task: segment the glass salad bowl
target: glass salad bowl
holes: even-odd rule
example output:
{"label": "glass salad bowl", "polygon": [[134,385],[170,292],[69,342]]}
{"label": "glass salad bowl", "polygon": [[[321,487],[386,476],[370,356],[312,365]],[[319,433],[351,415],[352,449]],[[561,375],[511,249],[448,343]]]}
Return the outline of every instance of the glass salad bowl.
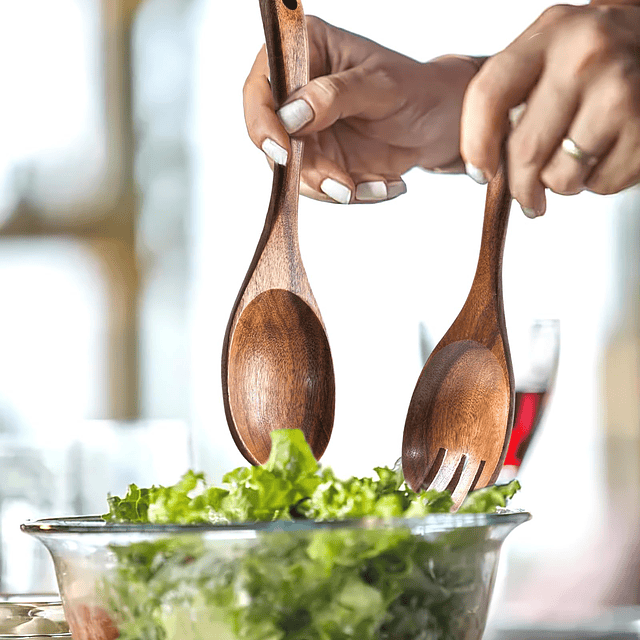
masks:
{"label": "glass salad bowl", "polygon": [[117,524],[95,517],[38,520],[21,525],[23,530],[39,539],[52,555],[65,612],[74,640],[418,640],[479,640],[483,634],[501,546],[510,531],[531,517],[527,512],[505,511],[488,514],[432,514],[420,518],[368,519],[321,522],[300,520],[236,525]]}

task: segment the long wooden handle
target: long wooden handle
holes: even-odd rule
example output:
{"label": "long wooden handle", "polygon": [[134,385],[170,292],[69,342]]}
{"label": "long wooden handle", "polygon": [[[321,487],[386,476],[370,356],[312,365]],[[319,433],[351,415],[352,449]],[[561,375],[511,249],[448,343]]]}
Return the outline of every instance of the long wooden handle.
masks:
{"label": "long wooden handle", "polygon": [[[260,0],[260,5],[270,72],[270,80],[275,103],[277,109],[283,104],[289,95],[307,83],[309,78],[308,43],[305,18],[302,6],[299,0]],[[291,138],[291,152],[286,168],[275,164],[271,209],[283,210],[286,217],[291,219],[290,223],[293,228],[287,231],[293,235],[297,234],[297,202],[299,194],[299,180],[303,149],[302,139]]]}
{"label": "long wooden handle", "polygon": [[499,360],[503,362],[503,356],[508,357],[502,291],[502,262],[511,203],[511,196],[508,183],[505,161],[503,160],[496,175],[490,183],[487,189],[484,218],[480,248],[476,271],[468,296],[457,318],[435,349],[434,353],[447,344],[457,340],[472,339],[491,349]]}
{"label": "long wooden handle", "polygon": [[474,282],[480,280],[494,292],[501,292],[501,283],[502,263],[507,229],[512,199],[510,191],[506,166],[506,161],[503,156],[497,173],[488,185],[486,199],[481,243],[477,268]]}
{"label": "long wooden handle", "polygon": [[308,44],[304,14],[301,3],[297,0],[260,0],[260,6],[265,36],[270,72],[270,78],[272,89],[277,109],[281,106],[289,95],[308,82]]}
{"label": "long wooden handle", "polygon": [[[280,107],[290,94],[308,82],[309,72],[307,30],[302,6],[299,0],[259,0],[270,70],[270,80],[276,108]],[[304,145],[302,139],[292,138],[290,155],[286,166],[274,165],[272,193],[261,244],[272,240],[272,246],[279,245],[278,252],[288,256],[287,261],[291,270],[290,288],[295,289],[295,282],[301,277],[296,272],[302,268],[299,257],[298,234],[298,207],[300,175]]]}

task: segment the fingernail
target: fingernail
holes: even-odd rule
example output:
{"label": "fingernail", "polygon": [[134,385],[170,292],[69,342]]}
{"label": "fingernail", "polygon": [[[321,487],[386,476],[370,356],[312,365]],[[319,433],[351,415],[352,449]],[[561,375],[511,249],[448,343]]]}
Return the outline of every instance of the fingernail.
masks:
{"label": "fingernail", "polygon": [[372,181],[368,182],[362,182],[356,186],[356,199],[360,201],[377,201],[386,199],[388,194],[386,185],[384,181]]}
{"label": "fingernail", "polygon": [[542,215],[537,213],[535,209],[527,207],[525,207],[521,205],[522,212],[523,212],[525,216],[531,219],[534,219]]}
{"label": "fingernail", "polygon": [[387,186],[387,199],[392,199],[406,193],[407,189],[406,184],[402,181],[397,181],[395,182],[390,182]]}
{"label": "fingernail", "polygon": [[477,183],[482,185],[487,184],[488,180],[482,171],[482,170],[470,163],[465,163],[465,169],[468,176],[472,178]]}
{"label": "fingernail", "polygon": [[513,108],[509,112],[509,118],[511,126],[514,128],[518,125],[526,109],[526,103],[521,103],[521,104]]}
{"label": "fingernail", "polygon": [[293,133],[300,129],[314,118],[314,114],[312,109],[308,103],[303,99],[299,99],[283,106],[277,113],[281,121],[288,133]]}
{"label": "fingernail", "polygon": [[349,204],[351,197],[351,190],[347,187],[337,181],[327,177],[320,185],[321,191],[337,202],[343,204]]}
{"label": "fingernail", "polygon": [[287,150],[285,149],[270,138],[266,138],[261,147],[264,153],[274,162],[280,165],[286,165],[288,156]]}

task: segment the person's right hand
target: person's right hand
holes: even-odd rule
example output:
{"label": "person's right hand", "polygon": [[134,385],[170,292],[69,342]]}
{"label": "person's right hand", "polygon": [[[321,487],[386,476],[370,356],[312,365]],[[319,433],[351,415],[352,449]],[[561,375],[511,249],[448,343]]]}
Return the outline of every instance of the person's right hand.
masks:
{"label": "person's right hand", "polygon": [[291,95],[277,113],[271,91],[267,56],[264,46],[259,53],[244,86],[244,112],[250,138],[274,162],[285,164],[290,151],[289,134],[304,137],[305,145],[301,177],[301,193],[317,199],[343,203],[383,201],[404,193],[407,187],[400,176],[413,167],[463,171],[459,153],[459,129],[462,100],[466,86],[478,69],[473,60],[455,56],[446,56],[427,63],[421,63],[383,47],[367,39],[337,28],[315,17],[307,16],[310,66],[310,82]]}

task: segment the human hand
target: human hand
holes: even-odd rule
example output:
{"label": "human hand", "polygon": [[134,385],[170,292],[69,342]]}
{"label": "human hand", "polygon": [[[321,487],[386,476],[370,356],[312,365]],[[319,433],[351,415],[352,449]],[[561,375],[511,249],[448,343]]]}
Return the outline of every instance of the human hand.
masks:
{"label": "human hand", "polygon": [[463,169],[459,155],[459,126],[462,97],[469,81],[477,70],[477,65],[469,58],[448,56],[426,63],[420,63],[364,38],[332,26],[315,17],[307,16],[307,27],[309,40],[310,82],[289,96],[284,106],[276,112],[268,77],[268,63],[265,48],[261,48],[244,86],[244,113],[250,138],[274,161],[284,165],[290,150],[289,133],[305,139],[304,155],[301,173],[301,193],[317,199],[343,203],[376,202],[393,198],[405,192],[407,187],[400,176],[414,166],[436,170],[443,167]]}
{"label": "human hand", "polygon": [[[640,6],[583,6],[557,5],[547,10],[507,48],[488,60],[470,83],[464,99],[461,126],[461,155],[468,165],[468,173],[481,181],[490,179],[496,173],[503,141],[507,141],[509,178],[512,194],[529,217],[543,215],[546,208],[545,187],[559,194],[575,194],[585,189],[600,194],[615,193],[640,181]],[[526,102],[523,114],[512,130],[509,123],[509,111]]]}

